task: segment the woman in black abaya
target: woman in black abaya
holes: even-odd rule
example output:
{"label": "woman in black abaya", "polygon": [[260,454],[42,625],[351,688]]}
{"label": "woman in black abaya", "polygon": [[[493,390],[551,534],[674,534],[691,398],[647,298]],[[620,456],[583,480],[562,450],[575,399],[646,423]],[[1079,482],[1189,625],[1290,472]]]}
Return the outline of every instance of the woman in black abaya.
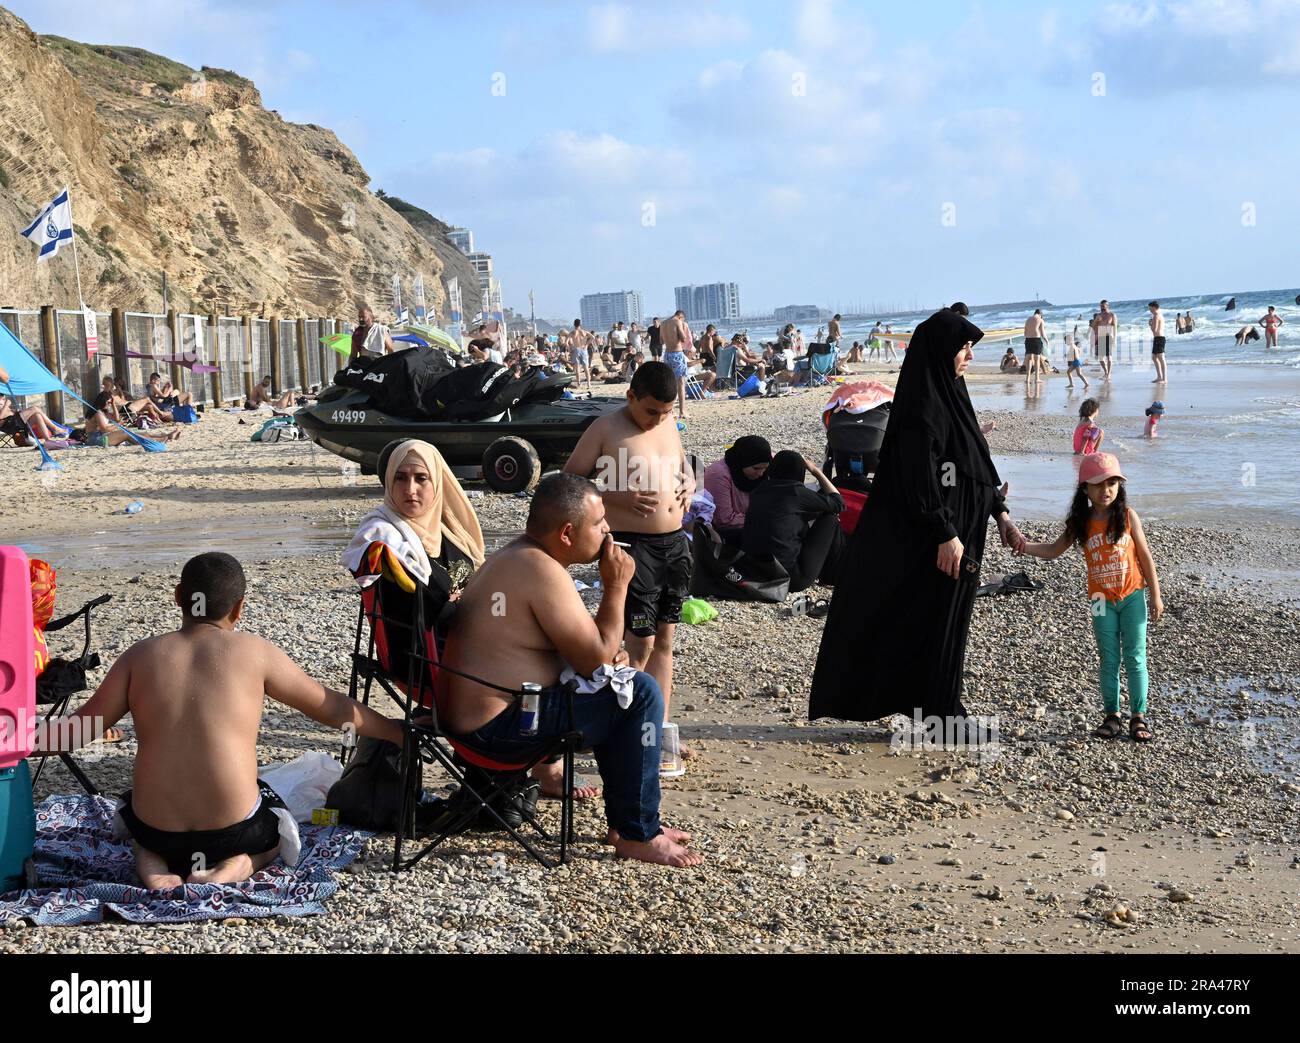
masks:
{"label": "woman in black abaya", "polygon": [[872,489],[841,566],[819,652],[810,695],[810,719],[828,717],[866,722],[895,714],[964,718],[962,673],[970,620],[989,517],[996,521],[1004,545],[1021,547],[1025,540],[1012,522],[999,489],[1000,481],[973,410],[963,376],[983,332],[955,309],[943,309],[922,322],[913,333],[900,374]]}

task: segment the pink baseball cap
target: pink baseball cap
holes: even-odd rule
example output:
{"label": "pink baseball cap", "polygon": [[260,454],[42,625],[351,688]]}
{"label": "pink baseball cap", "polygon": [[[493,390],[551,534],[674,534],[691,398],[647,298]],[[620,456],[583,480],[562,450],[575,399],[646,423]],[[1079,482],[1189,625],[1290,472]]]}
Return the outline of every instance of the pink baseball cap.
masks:
{"label": "pink baseball cap", "polygon": [[1084,457],[1081,463],[1079,471],[1079,480],[1084,483],[1093,484],[1101,482],[1114,477],[1124,479],[1118,459],[1115,455],[1107,453],[1093,453]]}

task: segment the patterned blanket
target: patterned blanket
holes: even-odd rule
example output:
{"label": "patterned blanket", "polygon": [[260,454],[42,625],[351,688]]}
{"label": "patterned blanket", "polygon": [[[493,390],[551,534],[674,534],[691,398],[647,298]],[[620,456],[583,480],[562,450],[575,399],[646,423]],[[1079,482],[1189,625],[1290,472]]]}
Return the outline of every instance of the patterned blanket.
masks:
{"label": "patterned blanket", "polygon": [[22,917],[37,925],[76,925],[101,922],[110,911],[130,923],[175,923],[239,917],[298,916],[325,913],[324,902],[339,886],[331,873],[353,862],[372,833],[347,827],[301,826],[302,851],[297,867],[287,867],[278,859],[246,881],[231,885],[187,885],[168,891],[151,891],[139,886],[129,842],[113,841],[112,818],[116,803],[108,798],[79,795],[53,795],[38,806],[35,857],[40,888],[0,894],[0,921]]}

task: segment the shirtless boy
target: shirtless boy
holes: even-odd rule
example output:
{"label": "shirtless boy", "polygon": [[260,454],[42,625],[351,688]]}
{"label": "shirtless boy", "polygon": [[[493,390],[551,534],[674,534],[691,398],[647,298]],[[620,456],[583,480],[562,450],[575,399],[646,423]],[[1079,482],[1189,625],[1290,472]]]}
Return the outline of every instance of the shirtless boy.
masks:
{"label": "shirtless boy", "polygon": [[1164,319],[1158,301],[1151,301],[1148,306],[1151,316],[1149,320],[1149,326],[1153,335],[1152,350],[1152,359],[1156,375],[1152,382],[1157,383],[1167,383],[1167,373],[1165,356],[1166,342],[1164,327]]}
{"label": "shirtless boy", "polygon": [[235,630],[244,608],[245,576],[237,560],[225,553],[203,553],[187,561],[174,595],[183,617],[179,631],[139,641],[115,662],[94,695],[74,714],[37,727],[35,750],[47,753],[71,752],[98,726],[110,727],[130,711],[139,741],[131,788],[119,813],[132,836],[138,874],[147,889],[170,889],[189,883],[226,883],[244,880],[277,857],[280,823],[257,779],[257,742],[265,694],[321,723],[402,744],[402,725],[311,679],[273,643]]}
{"label": "shirtless boy", "polygon": [[692,336],[683,311],[679,309],[673,315],[661,328],[661,340],[663,351],[663,362],[669,366],[678,384],[676,395],[680,417],[685,418],[685,384],[688,374],[688,365],[686,357],[686,349],[693,344]]}
{"label": "shirtless boy", "polygon": [[1102,300],[1100,304],[1100,312],[1096,315],[1094,328],[1098,355],[1105,380],[1109,380],[1111,376],[1112,360],[1112,349],[1117,347],[1117,317],[1109,308],[1108,301]]}
{"label": "shirtless boy", "polygon": [[1040,387],[1040,369],[1038,362],[1043,358],[1045,339],[1045,327],[1040,308],[1036,309],[1026,322],[1024,326],[1026,393],[1030,395],[1036,394]]}
{"label": "shirtless boy", "polygon": [[588,390],[592,388],[590,356],[594,338],[590,332],[583,329],[580,319],[574,319],[573,324],[573,330],[570,336],[570,360],[574,371],[575,383],[581,382],[584,378],[584,369]]}
{"label": "shirtless boy", "polygon": [[682,528],[682,517],[696,486],[672,417],[675,376],[665,362],[648,362],[636,370],[623,409],[602,416],[586,429],[565,466],[567,472],[585,477],[596,475],[603,488],[603,501],[614,538],[627,544],[636,569],[629,587],[625,616],[625,640],[631,665],[652,675],[661,689],[667,721],[672,692],[673,640],[683,601],[689,596],[692,561],[691,546]]}
{"label": "shirtless boy", "polygon": [[[530,682],[543,685],[535,734],[521,733],[519,700],[455,674],[451,677],[442,723],[468,745],[489,754],[514,755],[544,739],[575,729],[594,751],[602,779],[610,842],[621,856],[678,867],[698,865],[703,859],[688,849],[689,834],[663,827],[659,819],[659,747],[663,705],[656,679],[639,671],[631,681],[630,705],[623,709],[611,685],[589,694],[573,693],[573,720],[559,678],[566,664],[582,677],[590,677],[604,665],[625,666],[627,654],[620,652],[625,602],[635,564],[612,542],[600,491],[586,478],[560,472],[544,478],[533,495],[524,536],[495,552],[471,579],[461,598],[443,657],[450,668],[511,688]],[[569,566],[598,560],[603,592],[595,618],[587,611],[567,570]]]}

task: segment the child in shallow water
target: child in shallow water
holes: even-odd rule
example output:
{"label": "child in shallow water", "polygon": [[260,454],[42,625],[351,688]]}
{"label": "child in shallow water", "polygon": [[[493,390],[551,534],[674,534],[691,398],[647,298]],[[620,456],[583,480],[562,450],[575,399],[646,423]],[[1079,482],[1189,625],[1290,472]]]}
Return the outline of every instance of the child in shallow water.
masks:
{"label": "child in shallow water", "polygon": [[1165,407],[1162,401],[1157,400],[1152,403],[1150,407],[1145,410],[1145,414],[1148,418],[1145,426],[1144,433],[1145,437],[1151,439],[1158,438],[1156,428],[1160,419],[1162,419],[1165,412]]}
{"label": "child in shallow water", "polygon": [[1076,427],[1073,438],[1073,450],[1075,455],[1086,455],[1098,452],[1104,439],[1104,432],[1097,424],[1095,419],[1099,411],[1099,404],[1096,398],[1089,398],[1084,400],[1079,409],[1080,422]]}
{"label": "child in shallow water", "polygon": [[1049,561],[1078,543],[1087,563],[1092,622],[1100,658],[1100,685],[1106,718],[1092,733],[1095,738],[1116,738],[1124,731],[1120,711],[1120,666],[1122,660],[1127,680],[1130,711],[1129,732],[1133,741],[1146,742],[1154,737],[1145,718],[1147,703],[1146,633],[1149,597],[1151,622],[1158,622],[1164,610],[1157,573],[1138,514],[1126,505],[1125,480],[1115,455],[1100,453],[1087,456],[1081,464],[1078,487],[1061,536],[1053,543],[1029,543],[1023,552]]}

